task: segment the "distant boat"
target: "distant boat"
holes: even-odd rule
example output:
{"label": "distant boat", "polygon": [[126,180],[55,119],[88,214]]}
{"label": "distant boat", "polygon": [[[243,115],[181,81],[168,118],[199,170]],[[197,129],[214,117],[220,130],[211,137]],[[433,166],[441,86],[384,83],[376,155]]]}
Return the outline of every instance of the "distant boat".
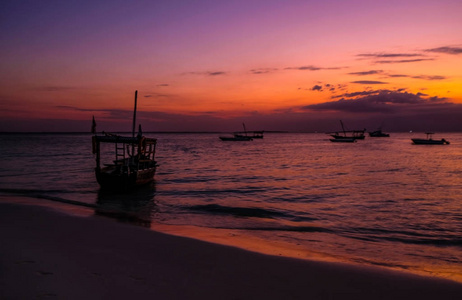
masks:
{"label": "distant boat", "polygon": [[347,140],[344,142],[350,142],[349,140],[353,139],[355,140],[360,139],[364,139],[365,137],[364,133],[366,129],[362,130],[350,130],[348,131],[344,129],[344,126],[342,121],[340,120],[341,125],[342,127],[342,131],[340,132],[331,132],[327,133],[330,134],[333,138],[334,139],[329,139],[333,142],[341,142],[336,140]]}
{"label": "distant boat", "polygon": [[264,131],[245,131],[243,132],[234,132],[234,136],[239,137],[245,136],[246,137],[250,137],[253,139],[263,139],[264,135]]}
{"label": "distant boat", "polygon": [[[142,136],[141,125],[139,127],[139,131],[137,136],[135,136],[137,90],[135,93],[135,107],[134,111],[132,137],[128,137],[107,133],[101,136],[97,135],[94,129],[95,125],[94,120],[92,130],[96,134],[92,137],[93,151],[96,156],[95,176],[102,189],[121,190],[127,190],[134,187],[144,185],[153,181],[157,165],[155,159],[156,139]],[[110,149],[114,149],[114,160],[105,163],[101,167],[101,153],[106,153]],[[102,151],[102,144],[113,144],[108,147],[103,147]]]}
{"label": "distant boat", "polygon": [[358,141],[354,138],[333,138],[335,139],[330,139],[331,142],[336,142],[349,143],[353,143]]}
{"label": "distant boat", "polygon": [[438,140],[434,140],[433,141],[432,136],[434,133],[430,132],[428,132],[426,133],[427,137],[426,139],[411,139],[413,142],[413,144],[420,145],[445,145],[450,144],[450,142],[444,139]]}
{"label": "distant boat", "polygon": [[223,141],[251,141],[254,140],[250,137],[242,136],[231,136],[227,137],[223,136],[218,137]]}
{"label": "distant boat", "polygon": [[382,128],[380,128],[375,131],[369,132],[369,136],[372,137],[390,137],[390,135],[386,133],[383,133],[381,129]]}
{"label": "distant boat", "polygon": [[243,125],[244,131],[236,132],[234,132],[232,137],[226,137],[220,136],[219,138],[223,141],[251,141],[254,139],[262,139],[263,137],[264,131],[247,131],[244,123],[241,125]]}

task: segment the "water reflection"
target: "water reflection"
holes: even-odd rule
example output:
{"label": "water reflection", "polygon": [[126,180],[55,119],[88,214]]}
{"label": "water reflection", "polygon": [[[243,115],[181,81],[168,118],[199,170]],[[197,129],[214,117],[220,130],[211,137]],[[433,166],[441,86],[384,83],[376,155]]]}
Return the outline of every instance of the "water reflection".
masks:
{"label": "water reflection", "polygon": [[155,183],[153,182],[152,184],[135,189],[124,193],[104,190],[100,189],[98,193],[95,214],[113,218],[119,221],[145,227],[150,227],[152,216],[159,211],[154,199],[155,191]]}

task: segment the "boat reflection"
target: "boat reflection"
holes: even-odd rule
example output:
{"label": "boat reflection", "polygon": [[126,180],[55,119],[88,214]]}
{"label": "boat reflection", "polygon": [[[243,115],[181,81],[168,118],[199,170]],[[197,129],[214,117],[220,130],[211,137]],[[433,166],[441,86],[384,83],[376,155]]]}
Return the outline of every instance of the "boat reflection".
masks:
{"label": "boat reflection", "polygon": [[118,221],[144,227],[150,227],[151,223],[151,219],[158,211],[158,209],[154,199],[155,191],[155,183],[153,182],[152,184],[138,188],[129,192],[123,193],[105,190],[101,189],[98,194],[97,203],[95,210],[95,215],[99,215],[116,219]]}

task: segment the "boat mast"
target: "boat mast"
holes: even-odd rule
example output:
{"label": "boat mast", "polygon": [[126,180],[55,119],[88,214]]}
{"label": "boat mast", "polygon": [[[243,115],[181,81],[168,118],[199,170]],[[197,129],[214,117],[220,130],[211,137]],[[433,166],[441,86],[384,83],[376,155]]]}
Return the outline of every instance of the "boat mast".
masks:
{"label": "boat mast", "polygon": [[243,123],[243,127],[245,135],[246,137],[247,135],[247,131],[246,130],[245,123]]}
{"label": "boat mast", "polygon": [[137,102],[137,89],[135,92],[135,98],[134,109],[133,120],[132,133],[132,137],[135,137],[136,118]]}
{"label": "boat mast", "polygon": [[340,120],[341,125],[344,135],[345,137],[346,135],[346,134],[342,120]]}

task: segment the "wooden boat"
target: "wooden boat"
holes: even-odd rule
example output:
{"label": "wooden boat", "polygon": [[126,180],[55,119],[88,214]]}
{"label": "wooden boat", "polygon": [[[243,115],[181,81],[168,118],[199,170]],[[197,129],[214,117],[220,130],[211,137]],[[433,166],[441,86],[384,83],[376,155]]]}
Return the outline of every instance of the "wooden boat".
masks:
{"label": "wooden boat", "polygon": [[[95,135],[92,138],[93,152],[96,156],[96,162],[95,173],[97,181],[103,189],[120,190],[127,190],[137,186],[145,185],[153,181],[157,165],[155,158],[155,153],[157,140],[154,138],[143,137],[140,124],[138,133],[135,137],[137,90],[135,93],[135,105],[133,121],[133,128],[131,137],[122,136],[103,132],[103,135],[96,135],[94,119],[92,131]],[[103,159],[108,159],[107,157],[102,158],[102,153],[107,154],[112,149],[114,157],[106,163],[102,163]]]}
{"label": "wooden boat", "polygon": [[223,136],[218,137],[223,141],[251,141],[254,140],[250,137],[242,136],[231,136],[227,137]]}
{"label": "wooden boat", "polygon": [[249,137],[253,139],[263,139],[264,137],[264,132],[262,131],[248,131],[246,132],[236,132],[235,131],[234,136],[239,137],[246,136],[244,137]]}
{"label": "wooden boat", "polygon": [[372,137],[390,137],[390,135],[386,133],[383,133],[381,129],[382,128],[380,128],[375,131],[369,132],[369,136]]}
{"label": "wooden boat", "polygon": [[234,132],[232,137],[228,137],[220,136],[219,138],[223,141],[251,141],[254,139],[262,139],[263,137],[263,131],[247,131],[244,122],[243,125],[244,131],[238,132]]}
{"label": "wooden boat", "polygon": [[247,131],[244,122],[243,125],[244,131],[236,132],[234,132],[234,136],[236,137],[240,137],[244,136],[246,137],[250,137],[253,139],[263,139],[264,135],[264,131]]}
{"label": "wooden boat", "polygon": [[329,134],[336,140],[346,139],[348,143],[348,140],[353,139],[357,140],[358,139],[363,139],[365,138],[364,131],[365,133],[365,129],[363,130],[350,130],[348,131],[344,129],[344,126],[342,121],[340,119],[340,121],[342,128],[342,132],[331,132],[327,134]]}
{"label": "wooden boat", "polygon": [[333,138],[335,139],[330,139],[331,142],[336,142],[349,143],[353,143],[358,141],[354,138],[339,138],[341,139]]}
{"label": "wooden boat", "polygon": [[444,139],[438,140],[434,140],[433,141],[432,136],[434,133],[430,132],[428,132],[426,133],[427,137],[426,139],[411,139],[413,142],[413,144],[420,145],[445,145],[450,144],[450,142]]}

